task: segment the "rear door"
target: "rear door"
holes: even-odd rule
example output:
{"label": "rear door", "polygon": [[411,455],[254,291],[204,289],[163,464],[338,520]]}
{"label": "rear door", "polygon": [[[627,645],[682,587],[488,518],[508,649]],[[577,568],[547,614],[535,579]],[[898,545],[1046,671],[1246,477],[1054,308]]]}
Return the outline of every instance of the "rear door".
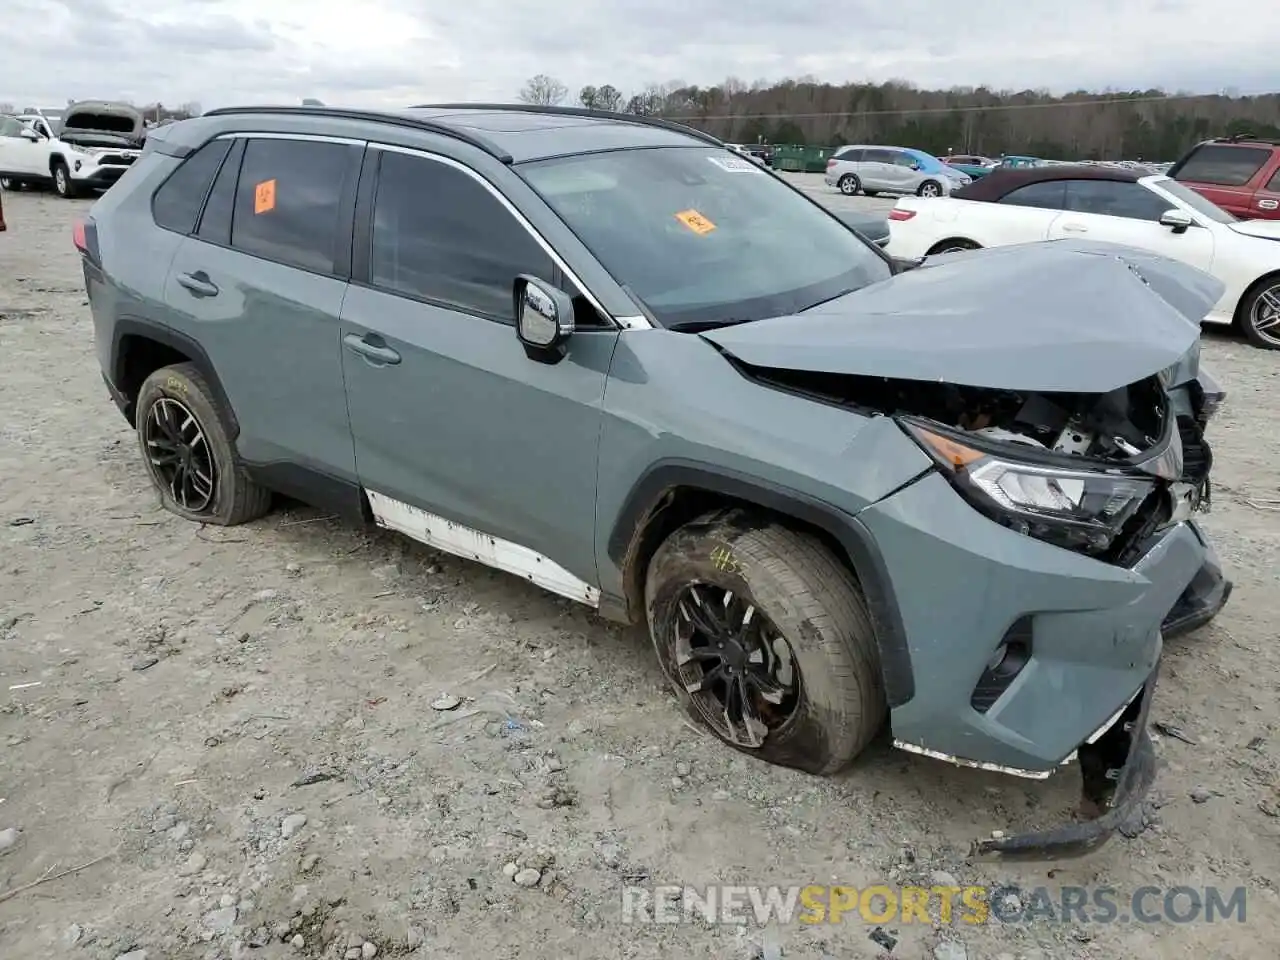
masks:
{"label": "rear door", "polygon": [[895,189],[893,185],[895,174],[893,167],[893,152],[887,149],[877,149],[866,149],[861,165],[863,186],[874,191],[891,191]]}
{"label": "rear door", "polygon": [[20,121],[14,118],[5,117],[0,119],[0,173],[41,176],[49,176],[47,141],[33,142],[23,135],[27,127]]}
{"label": "rear door", "polygon": [[299,484],[326,478],[352,484],[355,464],[342,378],[338,320],[349,274],[351,217],[364,144],[356,141],[272,135],[235,139],[221,166],[194,234],[184,240],[172,263],[165,291],[166,303],[204,348],[222,383],[239,426],[238,453],[273,485],[292,492]]}
{"label": "rear door", "polygon": [[526,355],[514,328],[513,285],[518,274],[530,274],[574,293],[542,241],[489,181],[450,157],[374,145],[361,189],[351,287],[342,311],[342,360],[360,478],[381,523],[464,555],[483,554],[498,567],[521,572],[547,588],[586,600],[579,587],[596,582],[594,518],[601,403],[618,330],[586,305],[575,316],[578,327],[561,362],[547,365]]}
{"label": "rear door", "polygon": [[1172,207],[1170,201],[1134,182],[1080,179],[1064,181],[1066,210],[1050,227],[1050,239],[1073,238],[1097,240],[1128,245],[1171,257],[1206,271],[1213,265],[1214,242],[1211,231],[1195,223],[1181,234],[1159,223],[1161,216]]}
{"label": "rear door", "polygon": [[1196,147],[1193,152],[1170,171],[1170,176],[1191,186],[1214,203],[1242,219],[1264,216],[1278,216],[1267,208],[1259,209],[1255,207],[1255,194],[1262,178],[1264,168],[1269,166],[1276,151],[1261,145],[1234,145],[1209,143]]}
{"label": "rear door", "polygon": [[1280,151],[1277,152],[1274,162],[1274,172],[1259,191],[1255,194],[1253,202],[1253,216],[1262,219],[1280,219]]}

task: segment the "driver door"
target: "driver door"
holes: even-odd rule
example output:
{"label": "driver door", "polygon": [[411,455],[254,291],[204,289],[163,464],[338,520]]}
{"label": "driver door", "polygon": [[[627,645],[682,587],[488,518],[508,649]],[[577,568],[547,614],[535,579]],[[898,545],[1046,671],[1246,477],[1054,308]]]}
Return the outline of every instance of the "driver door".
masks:
{"label": "driver door", "polygon": [[31,140],[29,128],[19,120],[12,118],[2,118],[0,122],[0,173],[20,175],[48,175],[47,160],[47,150],[42,143]]}
{"label": "driver door", "polygon": [[1097,240],[1128,245],[1166,256],[1206,271],[1212,266],[1214,252],[1214,242],[1211,231],[1195,223],[1180,234],[1159,222],[1162,215],[1174,206],[1172,202],[1135,182],[1081,179],[1065,181],[1064,211],[1050,226],[1049,239],[1074,238]]}
{"label": "driver door", "polygon": [[361,185],[351,283],[341,313],[342,360],[358,475],[380,523],[459,555],[479,558],[581,601],[585,588],[596,584],[594,511],[602,401],[617,331],[600,319],[594,328],[583,310],[564,358],[552,365],[528,357],[514,327],[513,283],[523,273],[556,284],[560,271],[538,239],[482,181],[450,160],[369,145],[369,152]]}

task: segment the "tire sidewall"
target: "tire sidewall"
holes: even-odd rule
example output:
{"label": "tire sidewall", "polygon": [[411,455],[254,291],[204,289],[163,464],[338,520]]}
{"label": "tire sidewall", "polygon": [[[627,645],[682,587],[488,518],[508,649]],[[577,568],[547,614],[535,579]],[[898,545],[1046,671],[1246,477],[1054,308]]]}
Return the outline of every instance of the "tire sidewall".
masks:
{"label": "tire sidewall", "polygon": [[[646,611],[652,640],[661,668],[681,705],[690,718],[733,748],[764,761],[822,775],[843,764],[842,746],[829,743],[829,735],[821,720],[845,706],[840,701],[843,695],[829,683],[831,659],[813,640],[818,628],[800,612],[767,569],[735,549],[737,537],[718,526],[696,524],[678,531],[653,557],[646,580]],[[675,662],[675,625],[678,617],[677,600],[684,587],[695,581],[750,597],[753,604],[782,634],[790,648],[799,681],[799,701],[790,719],[767,735],[759,748],[746,747],[725,739],[707,720],[694,694],[688,693]]]}
{"label": "tire sidewall", "polygon": [[[920,196],[924,197],[929,196],[934,197],[941,196],[941,185],[932,180],[928,180],[921,184],[918,192]],[[933,190],[933,193],[926,192],[931,186]]]}
{"label": "tire sidewall", "polygon": [[74,189],[71,180],[69,168],[65,164],[60,162],[52,167],[54,191],[61,197],[70,199],[73,195]]}
{"label": "tire sidewall", "polygon": [[[135,430],[145,469],[165,508],[188,520],[205,523],[224,523],[234,509],[238,464],[225,428],[214,406],[201,387],[179,368],[169,367],[154,372],[143,383],[136,403]],[[196,418],[208,442],[215,469],[215,499],[212,508],[202,512],[192,512],[175,501],[152,465],[146,448],[145,427],[147,417],[154,403],[161,398],[170,398],[183,404]]]}
{"label": "tire sidewall", "polygon": [[838,188],[843,195],[849,196],[853,196],[857,194],[860,188],[860,180],[855,174],[846,174],[841,177],[838,182]]}

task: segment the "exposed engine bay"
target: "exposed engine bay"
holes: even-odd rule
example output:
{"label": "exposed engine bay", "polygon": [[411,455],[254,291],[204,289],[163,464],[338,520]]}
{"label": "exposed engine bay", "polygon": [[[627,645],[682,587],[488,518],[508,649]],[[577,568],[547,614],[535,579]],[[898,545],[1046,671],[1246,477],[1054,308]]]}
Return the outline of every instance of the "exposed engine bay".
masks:
{"label": "exposed engine bay", "polygon": [[777,370],[753,371],[756,378],[780,387],[870,413],[919,416],[993,440],[1032,445],[1047,451],[1129,463],[1155,446],[1164,435],[1169,408],[1160,382],[1155,376],[1107,394],[1026,393],[884,378]]}
{"label": "exposed engine bay", "polygon": [[1008,390],[870,376],[739,367],[757,382],[871,416],[893,416],[932,454],[956,486],[979,509],[1004,526],[1123,566],[1135,561],[1152,535],[1208,506],[1211,454],[1202,430],[1214,404],[1197,379],[1168,389],[1160,376],[1151,376],[1119,389],[1100,394]]}

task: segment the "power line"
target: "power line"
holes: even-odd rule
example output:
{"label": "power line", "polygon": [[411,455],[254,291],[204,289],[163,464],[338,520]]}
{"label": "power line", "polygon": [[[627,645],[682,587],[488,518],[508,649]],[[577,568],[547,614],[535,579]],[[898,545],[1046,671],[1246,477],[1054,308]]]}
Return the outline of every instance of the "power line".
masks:
{"label": "power line", "polygon": [[782,112],[771,113],[717,114],[712,115],[659,113],[666,119],[682,121],[734,120],[747,119],[813,119],[839,117],[893,116],[923,114],[990,112],[1059,108],[1096,107],[1101,105],[1169,102],[1206,99],[1223,95],[1217,94],[1182,94],[1173,95],[1122,97],[1023,104],[1002,104],[987,106],[926,107],[908,109],[880,110],[855,110],[809,113]]}

